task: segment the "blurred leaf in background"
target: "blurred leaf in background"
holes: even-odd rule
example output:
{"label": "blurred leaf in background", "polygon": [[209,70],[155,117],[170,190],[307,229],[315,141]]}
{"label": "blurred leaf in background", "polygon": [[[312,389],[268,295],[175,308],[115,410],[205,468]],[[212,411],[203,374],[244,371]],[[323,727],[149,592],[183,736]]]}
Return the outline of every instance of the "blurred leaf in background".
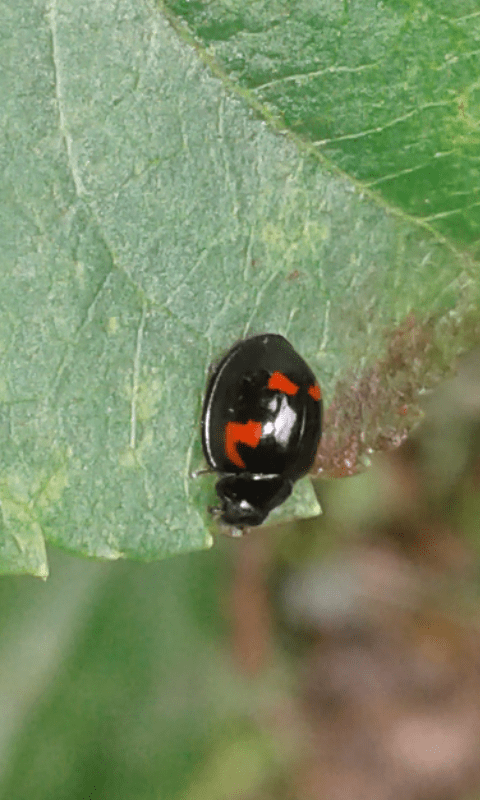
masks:
{"label": "blurred leaf in background", "polygon": [[219,561],[216,553],[169,560],[160,565],[109,565],[75,561],[70,557],[52,552],[52,577],[48,583],[19,583],[19,579],[5,579],[0,585],[2,611],[2,673],[1,796],[73,798],[136,798],[175,797],[189,780],[205,751],[220,735],[224,724],[222,716],[235,705],[228,668],[217,642],[223,629],[218,615]]}

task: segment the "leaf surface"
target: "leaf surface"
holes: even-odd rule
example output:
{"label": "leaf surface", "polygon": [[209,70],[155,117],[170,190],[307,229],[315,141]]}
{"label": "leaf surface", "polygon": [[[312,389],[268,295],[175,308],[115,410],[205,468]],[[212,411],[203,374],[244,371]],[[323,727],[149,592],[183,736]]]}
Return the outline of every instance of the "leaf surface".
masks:
{"label": "leaf surface", "polygon": [[202,463],[199,430],[202,394],[209,364],[242,335],[270,330],[287,336],[318,374],[328,405],[338,379],[378,359],[386,349],[386,333],[413,310],[442,319],[461,303],[475,302],[476,285],[460,257],[444,242],[403,216],[393,214],[340,172],[321,163],[314,152],[259,119],[250,96],[233,93],[226,80],[205,65],[205,56],[171,28],[159,9],[144,1],[57,3],[4,4],[2,107],[1,195],[0,386],[2,571],[47,575],[44,538],[75,553],[98,557],[152,559],[209,546],[211,539],[205,524],[207,480],[189,476]]}

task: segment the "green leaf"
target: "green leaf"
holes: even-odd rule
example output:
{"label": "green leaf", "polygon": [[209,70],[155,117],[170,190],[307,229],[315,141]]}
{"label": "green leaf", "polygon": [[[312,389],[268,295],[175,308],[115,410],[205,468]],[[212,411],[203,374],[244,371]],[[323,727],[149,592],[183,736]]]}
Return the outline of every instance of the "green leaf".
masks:
{"label": "green leaf", "polygon": [[[404,217],[394,215],[343,175],[322,165],[316,154],[251,114],[256,104],[248,93],[236,93],[203,52],[195,49],[172,29],[157,8],[145,2],[58,2],[3,4],[2,59],[1,222],[0,351],[3,357],[0,384],[2,571],[47,574],[43,538],[74,552],[95,557],[151,559],[208,546],[212,541],[204,522],[207,505],[203,479],[189,476],[202,462],[198,427],[208,363],[242,335],[269,330],[285,334],[318,373],[327,402],[333,398],[336,381],[374,362],[386,351],[386,333],[412,311],[440,319],[459,306],[476,307],[476,282],[463,272],[465,264],[446,244]],[[459,348],[445,347],[444,367]]]}
{"label": "green leaf", "polygon": [[480,86],[478,78],[480,71],[480,13],[477,0],[462,0],[452,3],[447,0],[400,0],[318,3],[308,0],[247,3],[237,0],[226,3],[220,0],[204,3],[167,0],[168,7],[184,17],[232,78],[248,89],[274,113],[281,115],[287,127],[301,133],[340,168],[381,193],[387,200],[417,218],[428,222],[439,232],[478,252],[480,231]]}

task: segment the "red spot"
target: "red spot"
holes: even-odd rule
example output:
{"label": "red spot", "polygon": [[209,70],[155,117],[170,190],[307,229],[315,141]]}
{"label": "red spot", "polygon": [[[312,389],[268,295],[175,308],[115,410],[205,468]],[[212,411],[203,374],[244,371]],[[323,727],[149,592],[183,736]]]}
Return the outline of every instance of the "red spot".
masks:
{"label": "red spot", "polygon": [[246,466],[237,450],[236,443],[243,443],[253,448],[257,446],[260,440],[262,433],[262,427],[261,423],[250,420],[246,423],[228,422],[225,429],[225,449],[227,456],[232,463],[245,470]]}
{"label": "red spot", "polygon": [[275,390],[291,396],[295,395],[298,391],[299,387],[287,378],[283,373],[276,371],[270,376],[268,384],[268,389]]}
{"label": "red spot", "polygon": [[308,390],[308,394],[316,401],[320,401],[321,397],[321,391],[320,387],[317,382],[315,384],[309,387]]}

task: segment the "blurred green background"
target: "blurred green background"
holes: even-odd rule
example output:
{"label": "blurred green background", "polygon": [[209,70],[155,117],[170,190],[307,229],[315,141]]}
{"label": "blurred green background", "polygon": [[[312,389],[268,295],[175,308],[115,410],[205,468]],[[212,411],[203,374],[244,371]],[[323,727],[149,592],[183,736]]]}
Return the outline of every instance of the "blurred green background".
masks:
{"label": "blurred green background", "polygon": [[50,552],[51,576],[47,582],[28,578],[3,578],[0,583],[1,606],[0,707],[1,798],[126,798],[176,798],[193,779],[198,765],[217,738],[224,737],[226,709],[241,705],[240,692],[230,674],[220,639],[224,627],[218,601],[224,555],[216,548],[210,552],[177,557],[155,564],[85,562],[54,551]]}

